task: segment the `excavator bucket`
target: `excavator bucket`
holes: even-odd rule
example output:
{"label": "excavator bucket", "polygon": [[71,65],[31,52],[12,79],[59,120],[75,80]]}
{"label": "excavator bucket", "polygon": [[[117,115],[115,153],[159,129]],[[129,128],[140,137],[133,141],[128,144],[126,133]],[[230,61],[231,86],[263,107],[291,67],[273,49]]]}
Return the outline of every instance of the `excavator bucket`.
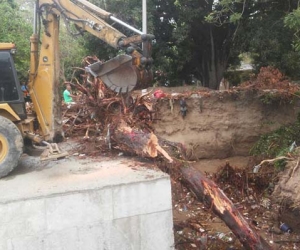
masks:
{"label": "excavator bucket", "polygon": [[140,75],[136,66],[132,64],[132,57],[128,55],[120,55],[104,63],[100,62],[97,62],[86,67],[86,71],[90,73],[95,77],[99,77],[105,84],[108,87],[112,90],[118,93],[125,93],[130,91],[134,89],[138,83],[140,79]]}

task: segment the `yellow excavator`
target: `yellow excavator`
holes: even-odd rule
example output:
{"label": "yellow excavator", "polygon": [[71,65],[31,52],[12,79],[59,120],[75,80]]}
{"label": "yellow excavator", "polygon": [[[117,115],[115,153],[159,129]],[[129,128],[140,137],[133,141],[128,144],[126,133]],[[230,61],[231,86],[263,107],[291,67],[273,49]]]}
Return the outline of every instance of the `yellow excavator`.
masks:
{"label": "yellow excavator", "polygon": [[[88,32],[117,49],[124,49],[125,53],[103,63],[98,62],[87,67],[86,71],[95,76],[99,77],[112,90],[119,93],[126,93],[143,84],[149,83],[152,79],[151,66],[152,62],[151,53],[151,46],[154,36],[146,34],[116,18],[110,13],[84,0],[40,0],[35,3],[34,30],[33,34],[30,38],[31,49],[29,79],[28,87],[35,113],[34,117],[26,114],[25,103],[13,60],[15,49],[14,43],[0,43],[0,178],[11,172],[17,165],[24,148],[24,141],[30,141],[47,144],[50,158],[58,158],[66,155],[57,148],[56,142],[62,141],[63,137],[62,129],[59,74],[59,27],[60,19],[64,20],[67,26],[73,23],[79,33]],[[117,23],[132,31],[135,35],[127,37],[111,25]],[[40,132],[36,135],[37,127]],[[41,33],[41,27],[45,28]]]}

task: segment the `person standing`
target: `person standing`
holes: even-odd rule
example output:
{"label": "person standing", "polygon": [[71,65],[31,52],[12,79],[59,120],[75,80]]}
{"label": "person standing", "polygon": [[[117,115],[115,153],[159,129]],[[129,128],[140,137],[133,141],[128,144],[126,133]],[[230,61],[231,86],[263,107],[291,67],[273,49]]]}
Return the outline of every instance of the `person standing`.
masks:
{"label": "person standing", "polygon": [[76,98],[76,96],[72,94],[71,93],[71,86],[70,84],[66,84],[66,88],[63,93],[63,97],[66,104],[75,104],[75,101],[74,103],[73,98]]}
{"label": "person standing", "polygon": [[23,82],[21,85],[21,89],[23,93],[23,95],[25,102],[29,102],[31,101],[28,88],[27,87],[25,83]]}

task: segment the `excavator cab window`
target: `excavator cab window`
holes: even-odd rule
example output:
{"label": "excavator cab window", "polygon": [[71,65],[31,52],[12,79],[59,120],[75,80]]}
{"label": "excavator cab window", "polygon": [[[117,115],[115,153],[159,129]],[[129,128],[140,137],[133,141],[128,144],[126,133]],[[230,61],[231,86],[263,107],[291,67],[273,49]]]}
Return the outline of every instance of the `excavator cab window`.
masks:
{"label": "excavator cab window", "polygon": [[8,103],[12,108],[20,117],[22,119],[26,119],[26,114],[24,100],[22,93],[21,88],[16,72],[12,56],[9,50],[0,51],[0,103]]}
{"label": "excavator cab window", "polygon": [[16,79],[13,68],[13,64],[11,56],[9,51],[1,51],[0,54],[0,101],[3,102],[15,101],[20,99],[19,96],[19,91],[18,91]]}

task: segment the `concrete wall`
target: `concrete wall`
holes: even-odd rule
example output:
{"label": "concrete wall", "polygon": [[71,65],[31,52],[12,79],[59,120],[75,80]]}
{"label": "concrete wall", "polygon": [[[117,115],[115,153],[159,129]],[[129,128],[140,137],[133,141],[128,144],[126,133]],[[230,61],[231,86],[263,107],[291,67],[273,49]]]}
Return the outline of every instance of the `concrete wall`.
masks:
{"label": "concrete wall", "polygon": [[[82,168],[87,168],[86,163],[77,167],[64,168],[64,172],[60,172],[63,165],[50,169],[46,169],[41,172],[28,172],[25,176],[16,174],[13,179],[7,178],[0,180],[0,189],[6,193],[0,200],[0,250],[7,250],[128,250],[161,250],[174,249],[173,244],[171,193],[169,177],[156,171],[144,169],[135,172],[120,162],[108,163],[103,163],[99,165],[92,163],[93,171],[82,172]],[[52,178],[54,174],[59,175],[58,179],[65,179],[62,181],[50,182],[47,178]],[[30,178],[37,181],[34,183],[30,182]],[[27,183],[24,178],[28,179]]]}

